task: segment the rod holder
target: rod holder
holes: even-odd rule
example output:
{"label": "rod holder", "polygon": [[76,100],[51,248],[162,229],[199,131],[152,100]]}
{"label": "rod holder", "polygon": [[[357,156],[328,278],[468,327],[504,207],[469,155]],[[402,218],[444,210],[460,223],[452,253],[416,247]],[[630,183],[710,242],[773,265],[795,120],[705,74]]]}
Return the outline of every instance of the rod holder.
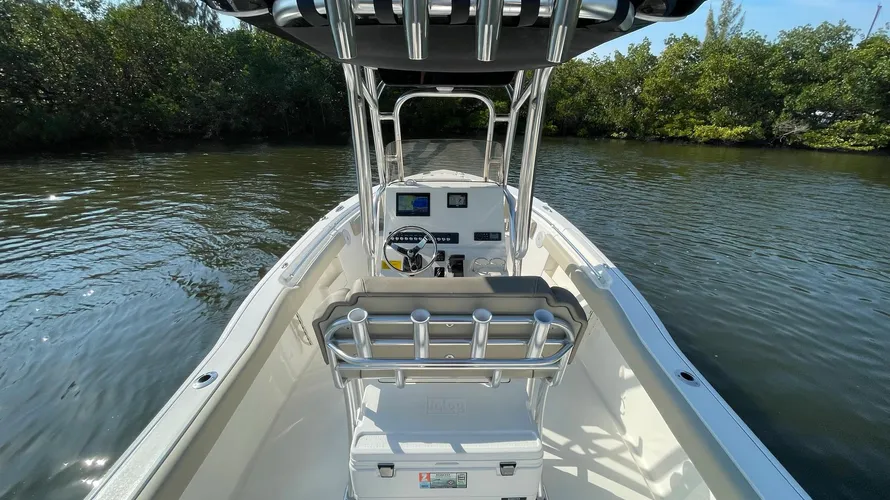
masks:
{"label": "rod holder", "polygon": [[578,22],[582,0],[555,0],[555,4],[553,10],[551,19],[550,34],[547,56],[547,60],[552,63],[560,63],[565,62],[568,58],[568,51]]}
{"label": "rod holder", "polygon": [[395,375],[395,384],[397,388],[404,388],[406,383],[406,378],[405,374],[403,370],[396,370]]}
{"label": "rod holder", "polygon": [[494,61],[498,46],[504,7],[504,0],[477,0],[476,17],[476,36],[477,58],[479,61],[486,62]]}
{"label": "rod holder", "polygon": [[538,358],[542,356],[543,351],[549,331],[554,320],[553,313],[543,309],[537,309],[534,314],[534,325],[532,335],[530,339],[526,355],[527,358]]}
{"label": "rod holder", "polygon": [[430,357],[430,342],[429,329],[430,313],[424,309],[416,309],[411,314],[411,320],[413,324],[415,359],[426,359]]}
{"label": "rod holder", "polygon": [[358,356],[369,359],[372,358],[371,344],[368,329],[368,313],[364,309],[358,308],[354,308],[348,313],[347,318],[351,326]]}
{"label": "rod holder", "polygon": [[403,20],[405,31],[409,59],[414,60],[426,60],[428,49],[429,7],[429,0],[402,0]]}
{"label": "rod holder", "polygon": [[472,340],[470,357],[476,359],[483,359],[485,355],[487,345],[489,328],[492,315],[488,310],[479,308],[475,310],[472,314],[474,328]]}
{"label": "rod holder", "polygon": [[356,57],[355,40],[354,31],[355,19],[351,0],[325,0],[325,6],[328,19],[332,33],[337,56],[340,60],[350,60]]}

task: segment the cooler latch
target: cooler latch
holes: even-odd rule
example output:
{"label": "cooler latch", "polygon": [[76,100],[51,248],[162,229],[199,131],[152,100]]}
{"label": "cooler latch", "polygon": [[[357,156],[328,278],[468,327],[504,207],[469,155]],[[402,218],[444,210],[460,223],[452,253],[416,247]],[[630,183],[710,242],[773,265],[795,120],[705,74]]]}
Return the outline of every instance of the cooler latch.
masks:
{"label": "cooler latch", "polygon": [[517,462],[502,462],[499,464],[500,472],[500,476],[513,476],[516,468]]}
{"label": "cooler latch", "polygon": [[394,464],[390,463],[383,463],[377,464],[378,472],[380,477],[385,478],[392,478],[394,475]]}

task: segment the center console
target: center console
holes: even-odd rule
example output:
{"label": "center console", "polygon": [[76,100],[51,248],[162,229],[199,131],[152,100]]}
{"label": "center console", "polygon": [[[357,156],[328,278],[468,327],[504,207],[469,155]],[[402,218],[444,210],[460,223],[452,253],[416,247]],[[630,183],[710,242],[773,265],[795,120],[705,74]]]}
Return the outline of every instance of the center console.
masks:
{"label": "center console", "polygon": [[[437,277],[494,276],[506,275],[507,256],[504,189],[496,184],[464,181],[443,181],[427,182],[410,180],[404,183],[387,186],[383,202],[383,231],[381,241],[398,229],[407,226],[417,226],[429,231],[436,240],[438,251],[433,257],[435,261],[431,268],[421,275]],[[396,275],[401,263],[390,249],[385,255],[381,247],[382,264],[382,275]],[[407,247],[417,244],[424,236],[422,232],[407,230],[394,235],[392,242]]]}

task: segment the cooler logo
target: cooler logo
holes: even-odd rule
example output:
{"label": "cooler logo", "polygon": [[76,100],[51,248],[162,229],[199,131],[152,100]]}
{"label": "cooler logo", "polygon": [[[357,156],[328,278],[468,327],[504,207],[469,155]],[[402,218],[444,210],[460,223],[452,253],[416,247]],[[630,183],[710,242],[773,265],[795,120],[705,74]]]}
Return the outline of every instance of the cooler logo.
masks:
{"label": "cooler logo", "polygon": [[419,483],[419,488],[424,489],[440,489],[467,488],[467,472],[422,472],[418,473]]}
{"label": "cooler logo", "polygon": [[454,415],[462,415],[466,413],[466,401],[462,398],[447,398],[427,397],[427,414]]}

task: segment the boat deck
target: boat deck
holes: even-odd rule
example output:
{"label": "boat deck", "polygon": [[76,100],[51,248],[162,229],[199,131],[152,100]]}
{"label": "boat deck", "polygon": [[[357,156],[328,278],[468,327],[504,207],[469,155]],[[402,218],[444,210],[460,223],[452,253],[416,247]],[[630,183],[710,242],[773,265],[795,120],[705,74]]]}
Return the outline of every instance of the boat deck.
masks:
{"label": "boat deck", "polygon": [[[343,393],[334,388],[329,369],[316,355],[278,416],[239,488],[238,498],[290,499],[297,498],[342,499],[348,475],[348,450]],[[651,499],[649,487],[634,460],[614,421],[605,409],[585,371],[579,366],[570,367],[562,384],[551,390],[548,398],[543,435],[545,450],[544,483],[550,499],[596,499],[600,498]]]}

